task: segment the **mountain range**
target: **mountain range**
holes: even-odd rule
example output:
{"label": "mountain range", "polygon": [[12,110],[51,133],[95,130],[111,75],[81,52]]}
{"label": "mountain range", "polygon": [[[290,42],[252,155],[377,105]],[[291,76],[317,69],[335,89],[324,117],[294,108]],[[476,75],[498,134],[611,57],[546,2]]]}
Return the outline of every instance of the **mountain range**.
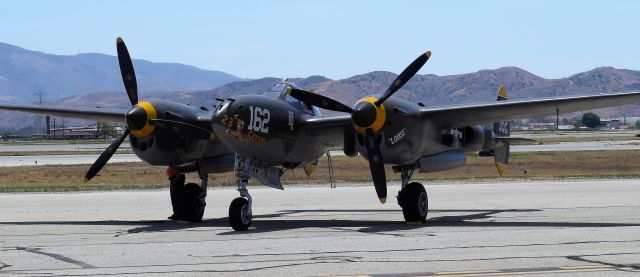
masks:
{"label": "mountain range", "polygon": [[[31,95],[35,88],[46,92],[49,99],[61,98],[50,102],[54,105],[104,107],[129,107],[130,105],[122,86],[116,57],[99,54],[83,54],[72,56],[57,56],[26,50],[0,43],[0,101],[20,101],[20,93]],[[444,76],[430,74],[414,76],[394,97],[400,97],[410,101],[421,102],[429,106],[451,105],[495,101],[498,86],[506,85],[510,99],[520,99],[559,96],[565,96],[640,90],[640,71],[602,67],[561,79],[546,79],[516,67],[504,67],[492,70],[483,70],[473,73]],[[250,80],[215,71],[208,71],[185,65],[156,63],[140,60],[134,60],[140,90],[140,99],[157,98],[168,99],[192,105],[210,107],[217,104],[216,97],[224,98],[244,94],[254,94],[266,91],[281,79],[270,77]],[[363,96],[383,93],[397,75],[391,72],[375,71],[338,80],[334,80],[321,76],[289,79],[302,87],[338,100],[350,106]],[[33,124],[28,115],[16,113],[0,112],[5,120],[0,121],[0,128],[23,128]],[[640,105],[628,105],[598,110],[603,116],[625,116],[640,115]],[[6,49],[31,54],[20,59],[4,54]],[[16,70],[12,71],[6,69],[26,67],[37,75],[30,75]],[[21,93],[11,92],[6,82],[21,89]],[[20,65],[20,61],[39,61]],[[423,70],[428,71],[428,63]]]}
{"label": "mountain range", "polygon": [[[40,91],[44,93],[47,99],[56,99],[99,91],[113,91],[122,89],[122,83],[117,58],[113,56],[92,53],[67,56],[48,54],[24,49],[0,42],[0,101],[7,102],[19,102],[26,103],[34,101],[34,94]],[[210,89],[241,79],[235,76],[223,72],[204,70],[191,66],[172,63],[155,63],[144,60],[132,60],[136,70],[136,75],[140,91],[152,91],[201,90]]]}

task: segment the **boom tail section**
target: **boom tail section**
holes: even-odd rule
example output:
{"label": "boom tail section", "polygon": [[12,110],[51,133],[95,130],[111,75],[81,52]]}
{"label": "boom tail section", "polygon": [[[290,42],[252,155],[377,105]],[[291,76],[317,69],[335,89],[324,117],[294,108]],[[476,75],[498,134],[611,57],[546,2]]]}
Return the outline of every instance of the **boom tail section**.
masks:
{"label": "boom tail section", "polygon": [[[493,149],[495,164],[499,174],[502,176],[506,173],[509,159],[510,143],[508,139],[504,139],[510,137],[510,121],[503,121],[501,122],[495,122],[493,125],[493,133],[497,136],[497,141]],[[507,94],[506,88],[502,84],[498,91],[497,101],[503,101],[508,99]]]}
{"label": "boom tail section", "polygon": [[[479,156],[484,157],[488,157],[493,156],[498,173],[502,176],[507,172],[510,153],[510,145],[528,143],[535,141],[534,139],[511,137],[510,134],[511,132],[510,121],[494,122],[492,129],[485,129],[485,145],[479,153]],[[498,93],[497,101],[503,101],[508,99],[506,90],[504,86],[500,86]]]}

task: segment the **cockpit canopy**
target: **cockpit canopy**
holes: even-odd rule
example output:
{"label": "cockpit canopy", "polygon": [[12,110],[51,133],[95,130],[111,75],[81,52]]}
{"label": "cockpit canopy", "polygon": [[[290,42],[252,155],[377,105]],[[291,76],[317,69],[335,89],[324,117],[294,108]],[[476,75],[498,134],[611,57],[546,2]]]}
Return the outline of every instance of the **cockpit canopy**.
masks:
{"label": "cockpit canopy", "polygon": [[275,98],[279,98],[283,100],[291,105],[295,108],[312,115],[319,116],[320,112],[317,107],[308,105],[290,96],[286,91],[288,87],[299,89],[303,89],[296,84],[291,82],[284,81],[277,83],[268,90],[264,95],[270,96]]}

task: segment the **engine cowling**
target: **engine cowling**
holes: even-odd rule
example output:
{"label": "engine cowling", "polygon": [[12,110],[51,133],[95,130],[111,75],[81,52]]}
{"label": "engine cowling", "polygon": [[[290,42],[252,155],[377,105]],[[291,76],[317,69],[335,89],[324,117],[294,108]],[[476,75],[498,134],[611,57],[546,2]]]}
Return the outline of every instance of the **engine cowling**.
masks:
{"label": "engine cowling", "polygon": [[142,115],[129,118],[141,119],[140,122],[128,122],[129,128],[134,128],[129,136],[129,142],[134,153],[143,160],[153,165],[166,165],[179,166],[196,161],[202,158],[224,154],[225,150],[217,145],[216,140],[197,138],[187,135],[174,128],[163,126],[157,126],[150,123],[150,119],[162,119],[193,123],[198,123],[197,117],[203,112],[191,106],[190,106],[166,100],[155,99],[147,102],[140,102],[131,110]]}
{"label": "engine cowling", "polygon": [[[428,143],[424,143],[424,138],[429,136],[425,133],[429,129],[425,127],[425,122],[420,116],[420,105],[397,98],[390,98],[383,104],[385,109],[385,118],[378,132],[380,137],[380,150],[385,164],[395,164],[399,165],[404,164],[413,163],[422,156]],[[363,157],[368,158],[368,154],[364,142],[364,137],[362,133],[356,131],[356,149]]]}

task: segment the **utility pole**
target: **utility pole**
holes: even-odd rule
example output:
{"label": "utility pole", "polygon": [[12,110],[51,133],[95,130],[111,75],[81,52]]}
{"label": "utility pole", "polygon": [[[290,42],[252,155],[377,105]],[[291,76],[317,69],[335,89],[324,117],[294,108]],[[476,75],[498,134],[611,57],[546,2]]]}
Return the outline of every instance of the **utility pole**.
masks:
{"label": "utility pole", "polygon": [[556,130],[560,129],[560,109],[556,108]]}

